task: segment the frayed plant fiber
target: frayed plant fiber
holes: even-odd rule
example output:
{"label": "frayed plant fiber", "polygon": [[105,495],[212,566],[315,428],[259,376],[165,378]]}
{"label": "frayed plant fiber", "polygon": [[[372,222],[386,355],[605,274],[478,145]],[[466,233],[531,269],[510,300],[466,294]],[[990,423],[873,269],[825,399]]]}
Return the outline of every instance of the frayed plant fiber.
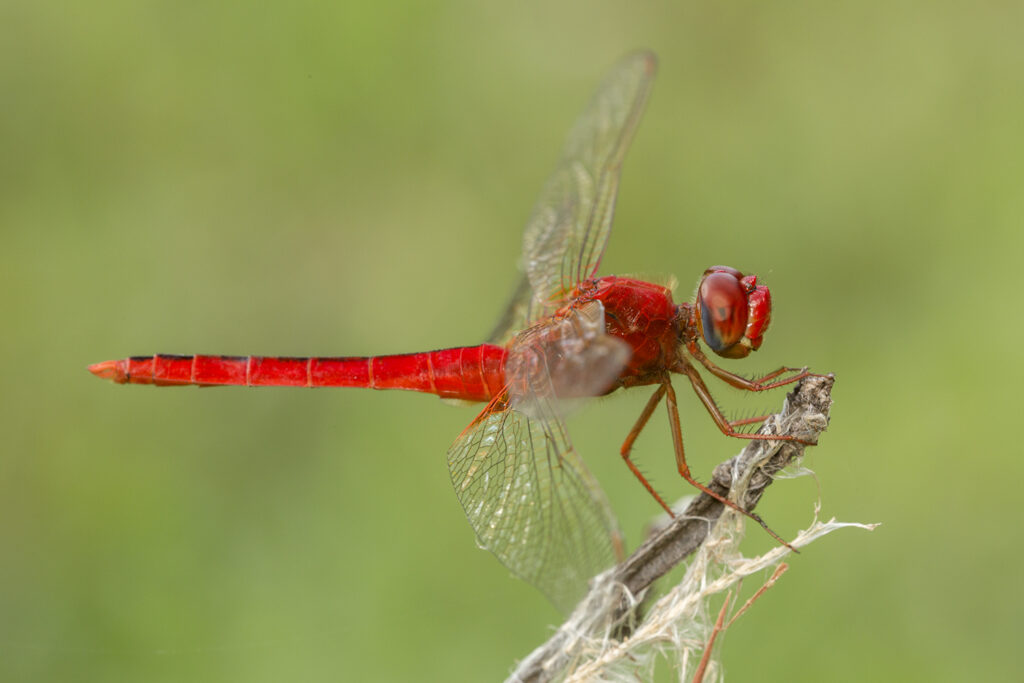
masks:
{"label": "frayed plant fiber", "polygon": [[[738,550],[746,518],[703,493],[665,527],[651,537],[620,565],[595,577],[589,593],[552,637],[522,661],[507,681],[652,681],[656,668],[668,666],[681,681],[691,681],[716,627],[712,602],[720,603],[719,597],[738,588],[745,577],[768,573],[792,553],[781,544],[758,556],[747,558]],[[710,487],[751,511],[778,473],[787,478],[809,472],[801,468],[784,469],[801,458],[805,444],[798,441],[751,441],[740,454],[716,467]],[[787,396],[782,411],[766,420],[759,433],[794,436],[813,444],[828,425],[832,376],[807,377]],[[811,525],[788,543],[797,549],[846,526],[872,530],[877,525],[818,520],[817,505]],[[649,606],[644,600],[652,583],[689,556],[690,560],[682,579]],[[700,679],[706,683],[724,680],[722,668],[716,657],[709,657]],[[734,599],[730,608],[738,617],[750,604],[737,609]]]}

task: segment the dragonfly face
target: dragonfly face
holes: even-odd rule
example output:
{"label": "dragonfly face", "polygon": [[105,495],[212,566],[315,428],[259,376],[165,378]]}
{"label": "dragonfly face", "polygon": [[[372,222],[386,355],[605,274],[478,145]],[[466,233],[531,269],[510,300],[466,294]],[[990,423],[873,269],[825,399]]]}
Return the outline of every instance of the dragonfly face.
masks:
{"label": "dragonfly face", "polygon": [[743,358],[759,348],[770,321],[771,306],[770,293],[766,286],[757,284],[757,277],[753,275],[745,276],[738,270],[725,266],[713,266],[705,271],[697,292],[696,303],[696,321],[703,340],[718,355],[728,358]]}

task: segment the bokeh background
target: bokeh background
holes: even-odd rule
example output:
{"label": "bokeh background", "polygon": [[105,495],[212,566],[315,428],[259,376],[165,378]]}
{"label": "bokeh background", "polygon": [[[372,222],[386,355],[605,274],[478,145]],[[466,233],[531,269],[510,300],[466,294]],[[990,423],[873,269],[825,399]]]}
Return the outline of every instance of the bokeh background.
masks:
{"label": "bokeh background", "polygon": [[[731,367],[751,374],[787,363],[837,373],[832,428],[806,459],[819,478],[780,482],[764,500],[763,515],[785,535],[807,525],[820,494],[823,517],[884,524],[878,530],[837,532],[793,559],[791,572],[724,637],[722,655],[729,680],[1009,680],[1019,675],[1022,537],[1020,520],[1021,255],[1024,248],[1024,4],[1001,2],[538,2],[326,3],[16,2],[0,5],[0,607],[0,681],[497,680],[546,635],[559,614],[476,546],[449,484],[443,453],[475,412],[420,395],[387,392],[116,387],[85,373],[88,362],[152,352],[311,355],[391,353],[476,343],[489,331],[515,280],[521,228],[571,123],[608,66],[630,49],[649,46],[661,55],[659,80],[624,170],[618,214],[602,272],[678,277],[685,298],[706,265],[725,263],[763,275],[776,298],[773,328],[761,353]],[[593,403],[569,422],[578,447],[608,491],[633,544],[657,509],[620,463],[616,450],[648,394],[640,390]],[[690,463],[701,477],[742,445],[722,436],[679,382]],[[641,465],[668,496],[686,493],[673,471],[668,430],[660,413],[637,446]],[[718,386],[719,399],[740,414],[758,404]],[[768,536],[752,529],[743,545],[751,553],[770,547]]]}

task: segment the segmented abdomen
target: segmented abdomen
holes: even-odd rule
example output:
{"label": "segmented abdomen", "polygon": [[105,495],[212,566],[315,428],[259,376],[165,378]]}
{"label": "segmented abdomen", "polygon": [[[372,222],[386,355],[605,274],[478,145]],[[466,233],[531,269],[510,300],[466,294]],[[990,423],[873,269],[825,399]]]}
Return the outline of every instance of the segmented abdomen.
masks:
{"label": "segmented abdomen", "polygon": [[138,356],[123,360],[98,363],[90,368],[93,373],[118,383],[215,386],[221,385],[266,386],[347,387],[409,390],[435,394],[442,397],[478,401],[487,401],[503,389],[506,351],[503,347],[485,344],[418,353],[370,357],[273,357],[251,356],[171,355]]}

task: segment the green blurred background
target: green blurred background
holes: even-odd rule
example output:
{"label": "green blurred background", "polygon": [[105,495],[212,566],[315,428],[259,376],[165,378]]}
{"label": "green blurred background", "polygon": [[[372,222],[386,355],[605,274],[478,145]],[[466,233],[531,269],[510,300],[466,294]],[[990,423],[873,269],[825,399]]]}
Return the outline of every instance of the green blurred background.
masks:
{"label": "green blurred background", "polygon": [[[775,295],[774,327],[759,355],[730,367],[750,374],[786,363],[837,373],[832,427],[806,461],[818,474],[824,517],[885,524],[875,532],[837,532],[792,560],[792,569],[723,640],[729,680],[1008,680],[1016,677],[1022,599],[1019,456],[1022,220],[1024,213],[1024,4],[1000,2],[539,2],[333,3],[11,2],[0,4],[0,351],[0,681],[185,681],[496,680],[546,636],[559,614],[476,546],[449,484],[443,453],[475,412],[419,395],[386,392],[115,387],[89,377],[86,363],[140,353],[372,354],[476,343],[489,331],[514,282],[521,228],[569,126],[608,66],[631,48],[650,46],[662,58],[658,82],[623,173],[619,211],[602,272],[679,277],[684,298],[706,265],[725,263],[763,275]],[[569,421],[578,448],[602,480],[633,544],[657,509],[620,463],[616,450],[648,394],[639,390],[595,402]],[[678,381],[691,466],[702,477],[742,445],[722,436]],[[809,524],[819,489],[807,478],[772,487],[762,513],[784,535]],[[640,463],[665,493],[682,496],[661,414],[637,445]],[[715,385],[724,404],[740,413],[761,405]],[[752,553],[772,546],[766,534],[751,529],[743,548]]]}

